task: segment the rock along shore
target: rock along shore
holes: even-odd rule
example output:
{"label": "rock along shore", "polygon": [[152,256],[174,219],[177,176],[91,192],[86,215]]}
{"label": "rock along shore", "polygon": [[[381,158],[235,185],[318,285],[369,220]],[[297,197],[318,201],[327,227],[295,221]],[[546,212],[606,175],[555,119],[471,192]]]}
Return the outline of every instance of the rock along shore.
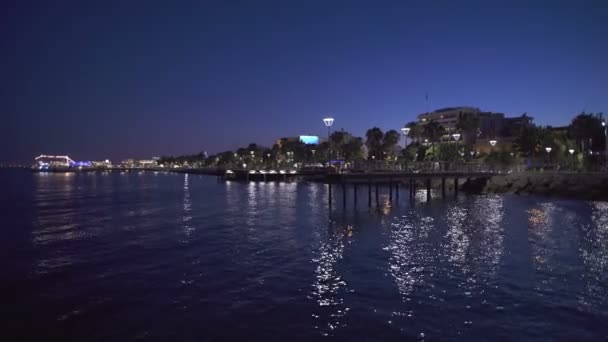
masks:
{"label": "rock along shore", "polygon": [[484,179],[470,179],[462,185],[462,190],[471,193],[510,193],[522,195],[538,195],[563,197],[587,200],[608,200],[608,173],[564,173],[522,172],[505,175],[499,175]]}

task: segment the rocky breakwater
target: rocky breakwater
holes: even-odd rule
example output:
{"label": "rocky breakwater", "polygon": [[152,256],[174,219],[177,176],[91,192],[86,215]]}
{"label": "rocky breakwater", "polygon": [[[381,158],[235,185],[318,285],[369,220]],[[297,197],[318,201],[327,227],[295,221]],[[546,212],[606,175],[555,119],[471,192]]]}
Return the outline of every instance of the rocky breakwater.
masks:
{"label": "rocky breakwater", "polygon": [[523,195],[537,195],[552,196],[592,200],[608,200],[608,173],[564,173],[522,172],[483,178],[469,179],[462,186],[463,191],[471,193],[511,193]]}

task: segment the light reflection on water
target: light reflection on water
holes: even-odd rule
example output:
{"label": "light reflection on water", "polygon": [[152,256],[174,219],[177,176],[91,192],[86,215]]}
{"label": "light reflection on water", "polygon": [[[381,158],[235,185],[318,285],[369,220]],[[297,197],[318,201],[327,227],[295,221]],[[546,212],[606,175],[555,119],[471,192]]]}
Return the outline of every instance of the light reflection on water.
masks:
{"label": "light reflection on water", "polygon": [[184,232],[187,238],[189,236],[194,232],[194,228],[191,224],[192,217],[191,215],[192,205],[190,197],[190,194],[188,174],[184,174],[184,182],[183,189],[184,193],[183,202],[183,215],[182,220]]}
{"label": "light reflection on water", "polygon": [[608,202],[593,202],[591,205],[591,223],[582,227],[581,232],[582,236],[579,248],[579,254],[584,263],[585,271],[581,275],[584,285],[584,292],[580,294],[579,300],[587,309],[594,306],[594,301],[598,301],[600,305],[608,306],[608,206]]}
{"label": "light reflection on water", "polygon": [[[503,196],[480,196],[440,199],[433,192],[433,200],[426,204],[426,190],[417,191],[418,204],[411,205],[406,194],[390,202],[386,189],[382,189],[379,206],[367,207],[367,191],[361,191],[357,208],[341,206],[342,194],[337,188],[334,197],[339,204],[329,210],[327,185],[300,183],[227,182],[191,175],[133,173],[124,175],[110,173],[95,175],[34,175],[31,226],[21,249],[33,251],[27,256],[33,275],[20,294],[50,311],[41,313],[50,322],[61,320],[95,332],[94,322],[107,320],[102,313],[118,309],[123,320],[131,317],[154,337],[165,337],[202,319],[222,339],[300,335],[306,340],[328,334],[340,340],[358,340],[368,328],[380,340],[412,339],[423,332],[431,339],[462,340],[503,339],[508,335],[520,340],[562,338],[564,326],[585,340],[600,336],[606,330],[596,323],[607,319],[608,227],[608,203],[564,201],[543,198]],[[150,324],[155,312],[162,312],[186,323],[182,325]],[[148,318],[140,320],[132,302],[141,303]],[[240,329],[218,330],[220,326],[236,326]],[[353,203],[352,191],[348,192],[347,203]],[[69,312],[78,312],[78,320],[72,318]],[[99,298],[112,298],[98,305]],[[251,334],[238,335],[241,328]],[[131,338],[122,334],[117,340]]]}
{"label": "light reflection on water", "polygon": [[[403,216],[391,225],[390,241],[385,250],[390,253],[389,264],[389,272],[393,278],[401,296],[404,301],[410,301],[415,288],[424,286],[430,274],[427,269],[425,273],[425,266],[432,264],[433,255],[427,245],[428,243],[429,232],[433,227],[433,217],[420,217],[417,213],[413,212]],[[408,316],[411,316],[412,312],[408,310]]]}
{"label": "light reflection on water", "polygon": [[350,238],[352,234],[353,227],[349,225],[345,226],[338,226],[330,222],[325,234],[321,233],[321,241],[317,251],[313,254],[312,263],[314,265],[315,279],[313,283],[311,295],[320,308],[311,315],[316,319],[320,321],[315,327],[325,336],[332,334],[331,331],[347,325],[343,319],[350,309],[344,305],[344,291],[347,291],[348,285],[340,271],[338,265],[344,256],[344,252],[350,242]]}

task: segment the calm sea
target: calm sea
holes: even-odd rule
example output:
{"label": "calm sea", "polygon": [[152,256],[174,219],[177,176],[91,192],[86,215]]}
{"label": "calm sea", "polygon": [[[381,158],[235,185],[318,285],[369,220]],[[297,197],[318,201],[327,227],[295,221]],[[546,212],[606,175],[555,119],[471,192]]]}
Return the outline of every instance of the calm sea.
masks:
{"label": "calm sea", "polygon": [[351,188],[344,208],[341,188],[335,188],[330,210],[327,185],[303,183],[253,183],[219,182],[213,177],[162,173],[35,174],[24,171],[4,171],[0,173],[1,269],[0,285],[5,341],[32,340],[116,341],[135,340],[210,341],[241,340],[337,340],[344,341],[463,340],[553,340],[604,341],[608,336],[608,203],[500,195],[476,196],[432,200],[428,203],[423,189],[413,205],[402,188],[399,200],[389,201],[388,190],[381,188],[380,203],[368,208],[366,187],[359,191],[358,207],[354,206]]}

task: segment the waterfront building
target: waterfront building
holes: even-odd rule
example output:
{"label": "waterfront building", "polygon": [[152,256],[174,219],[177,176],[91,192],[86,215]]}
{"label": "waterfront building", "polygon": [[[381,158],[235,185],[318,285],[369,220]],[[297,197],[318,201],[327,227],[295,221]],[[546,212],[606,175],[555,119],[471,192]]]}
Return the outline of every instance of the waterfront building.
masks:
{"label": "waterfront building", "polygon": [[92,167],[99,168],[111,168],[112,166],[111,162],[107,159],[103,161],[92,161],[91,163]]}
{"label": "waterfront building", "polygon": [[[465,106],[451,107],[439,109],[429,113],[422,113],[417,116],[418,124],[423,125],[427,124],[432,121],[439,123],[446,131],[443,140],[450,140],[452,134],[457,132],[457,125],[459,116],[469,114],[477,117],[479,121],[479,130],[476,138],[480,141],[475,145],[489,144],[490,140],[497,139],[503,142],[503,146],[510,146],[512,141],[522,127],[532,125],[533,123],[533,118],[525,113],[520,116],[514,117],[505,117],[505,113],[487,111],[483,111],[476,107]],[[486,149],[484,145],[481,149]]]}
{"label": "waterfront building", "polygon": [[75,163],[69,156],[65,155],[40,155],[35,158],[35,166],[40,169],[57,168],[65,168],[69,167]]}
{"label": "waterfront building", "polygon": [[301,136],[289,137],[285,137],[275,140],[275,144],[282,148],[286,143],[301,142],[308,145],[317,145],[320,143],[320,139],[318,136],[310,135],[299,135]]}
{"label": "waterfront building", "polygon": [[121,167],[126,168],[153,168],[158,166],[158,164],[156,160],[144,160],[130,159],[126,159],[121,162]]}

